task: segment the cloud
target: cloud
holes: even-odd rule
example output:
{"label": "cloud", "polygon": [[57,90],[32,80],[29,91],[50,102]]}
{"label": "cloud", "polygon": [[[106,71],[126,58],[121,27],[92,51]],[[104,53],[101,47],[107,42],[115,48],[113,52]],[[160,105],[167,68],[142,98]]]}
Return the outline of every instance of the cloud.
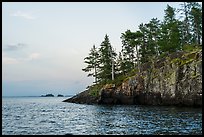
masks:
{"label": "cloud", "polygon": [[37,18],[35,17],[29,13],[24,12],[20,11],[16,11],[16,12],[11,14],[11,16],[20,17],[25,18],[23,19],[33,20]]}
{"label": "cloud", "polygon": [[15,51],[23,48],[27,45],[23,43],[18,43],[16,44],[11,44],[5,45],[6,47],[5,46],[4,50],[9,51]]}
{"label": "cloud", "polygon": [[2,64],[16,64],[20,62],[16,59],[11,57],[6,56],[6,55],[3,51],[2,53]]}
{"label": "cloud", "polygon": [[30,61],[35,60],[40,58],[40,54],[38,53],[32,53],[26,57],[22,58],[16,58],[10,57],[3,52],[2,53],[2,64],[17,64]]}
{"label": "cloud", "polygon": [[20,62],[17,60],[17,59],[9,57],[5,57],[3,58],[2,59],[2,63],[5,64],[16,64]]}
{"label": "cloud", "polygon": [[28,60],[32,60],[40,58],[40,54],[38,53],[31,53],[28,57],[27,61]]}

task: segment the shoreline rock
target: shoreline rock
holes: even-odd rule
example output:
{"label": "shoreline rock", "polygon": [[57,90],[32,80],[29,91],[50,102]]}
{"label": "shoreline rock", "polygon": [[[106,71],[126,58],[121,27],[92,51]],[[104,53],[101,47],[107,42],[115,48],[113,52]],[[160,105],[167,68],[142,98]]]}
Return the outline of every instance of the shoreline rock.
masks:
{"label": "shoreline rock", "polygon": [[89,91],[87,90],[84,91],[72,97],[62,101],[65,102],[76,103],[83,104],[97,104],[98,97],[97,97],[90,95]]}

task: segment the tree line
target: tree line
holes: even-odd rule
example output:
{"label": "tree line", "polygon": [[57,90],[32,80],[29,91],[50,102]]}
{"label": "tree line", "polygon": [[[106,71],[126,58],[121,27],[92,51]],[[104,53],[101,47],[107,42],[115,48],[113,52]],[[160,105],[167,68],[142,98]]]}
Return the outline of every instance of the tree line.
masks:
{"label": "tree line", "polygon": [[[202,46],[202,5],[196,2],[184,2],[179,6],[181,6],[178,10],[168,5],[164,12],[165,13],[163,21],[161,21],[156,18],[152,18],[148,23],[144,24],[142,23],[138,26],[139,30],[135,31],[128,30],[121,34],[122,50],[117,54],[110,42],[109,36],[106,34],[104,39],[98,49],[94,44],[90,51],[88,56],[84,58],[87,67],[81,70],[89,73],[88,76],[93,76],[95,79],[94,83],[107,83],[114,80],[119,77],[123,76],[123,77],[127,76],[130,72],[135,70],[140,71],[140,65],[149,61],[156,58],[160,58],[173,52],[177,52],[182,51],[187,47]],[[181,15],[177,19],[176,15]]]}

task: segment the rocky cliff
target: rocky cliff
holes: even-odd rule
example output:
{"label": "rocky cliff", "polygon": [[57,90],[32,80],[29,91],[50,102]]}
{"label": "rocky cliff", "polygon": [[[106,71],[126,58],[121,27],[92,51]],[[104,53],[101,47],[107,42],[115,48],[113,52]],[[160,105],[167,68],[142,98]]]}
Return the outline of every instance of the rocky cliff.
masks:
{"label": "rocky cliff", "polygon": [[104,85],[99,92],[98,96],[92,96],[86,91],[67,100],[64,102],[86,103],[93,104],[91,103],[106,104],[131,104],[154,105],[167,105],[190,106],[202,106],[202,50],[195,50],[187,53],[183,52],[177,52],[170,55],[165,58],[155,61],[157,59],[152,59],[152,61],[142,65],[140,68],[140,72],[138,72],[133,76],[126,78],[118,87],[113,84],[108,84]]}

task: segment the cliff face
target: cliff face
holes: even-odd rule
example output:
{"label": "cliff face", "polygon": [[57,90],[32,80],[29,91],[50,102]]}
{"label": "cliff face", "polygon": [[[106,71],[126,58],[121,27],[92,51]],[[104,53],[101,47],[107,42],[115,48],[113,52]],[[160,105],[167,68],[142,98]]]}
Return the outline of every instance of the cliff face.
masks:
{"label": "cliff face", "polygon": [[110,84],[105,86],[101,89],[100,93],[100,97],[97,103],[106,104],[135,104],[158,105],[170,105],[193,106],[202,106],[202,51],[195,51],[190,53],[176,53],[169,56],[165,59],[154,62],[148,64],[144,64],[141,69],[141,72],[136,75],[131,77],[122,83],[122,85],[118,87],[113,87],[115,86]]}
{"label": "cliff face", "polygon": [[186,53],[179,52],[172,54],[165,58],[156,61],[152,58],[152,62],[144,64],[140,67],[140,72],[131,77],[130,77],[123,81],[121,85],[116,87],[114,84],[107,84],[99,91],[99,95],[94,97],[90,95],[89,91],[83,92],[65,101],[65,102],[84,103],[91,104],[95,103],[102,104],[131,104],[154,105],[167,105],[190,106],[202,106],[202,50],[197,50],[192,52]]}

